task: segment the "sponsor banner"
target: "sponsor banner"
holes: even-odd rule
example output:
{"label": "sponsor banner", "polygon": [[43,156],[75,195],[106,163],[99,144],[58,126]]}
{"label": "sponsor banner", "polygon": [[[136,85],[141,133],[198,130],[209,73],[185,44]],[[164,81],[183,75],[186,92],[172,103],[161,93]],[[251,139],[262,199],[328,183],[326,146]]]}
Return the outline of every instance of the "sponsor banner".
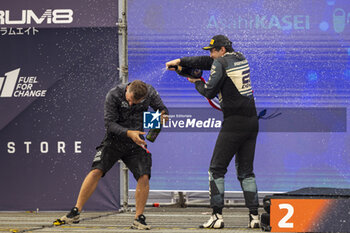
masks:
{"label": "sponsor banner", "polygon": [[[104,135],[103,107],[106,93],[118,83],[118,28],[114,25],[118,12],[116,1],[86,1],[62,1],[58,2],[44,1],[13,1],[1,4],[0,11],[0,87],[0,110],[2,114],[0,120],[0,176],[4,178],[0,180],[2,191],[0,195],[0,210],[68,210],[74,205],[83,179],[90,170],[96,146],[100,143]],[[84,209],[91,210],[114,210],[119,208],[119,167],[117,163],[100,183],[98,189]],[[31,27],[29,35],[24,31]],[[10,35],[11,32],[21,33],[17,35]]]}
{"label": "sponsor banner", "polygon": [[[267,120],[259,120],[260,132],[257,139],[254,167],[259,190],[285,191],[310,186],[349,188],[350,172],[350,135],[348,130],[344,131],[345,125],[342,117],[338,118],[334,112],[319,114],[323,111],[304,111],[304,107],[347,107],[347,128],[349,119],[350,91],[350,5],[348,0],[314,0],[308,1],[262,0],[244,1],[214,1],[182,0],[139,0],[129,2],[128,40],[129,50],[130,79],[140,78],[156,87],[168,107],[188,108],[184,114],[193,115],[192,108],[210,108],[206,100],[198,92],[192,84],[175,72],[164,70],[164,62],[187,56],[209,55],[209,51],[202,51],[202,47],[207,46],[214,35],[223,34],[229,37],[235,50],[243,53],[249,62],[251,83],[258,111],[268,108],[265,118],[277,110],[276,106],[281,107],[283,115]],[[153,159],[152,183],[151,188],[161,190],[194,190],[208,190],[207,174],[218,133],[217,129],[208,132],[203,129],[193,132],[177,126],[175,131],[164,127],[154,143],[148,143],[148,148],[157,159]],[[238,191],[242,188],[237,181],[233,158],[225,176],[225,189]],[[212,109],[208,109],[202,123],[210,117],[222,122],[222,114]],[[207,81],[210,73],[204,70],[203,77]],[[192,118],[184,117],[171,119],[186,121]],[[177,115],[171,108],[170,115]],[[132,182],[131,187],[137,186]]]}
{"label": "sponsor banner", "polygon": [[16,33],[16,31],[24,31],[23,28],[39,28],[76,27],[112,27],[116,26],[118,9],[118,1],[106,0],[80,0],[70,1],[66,0],[58,1],[50,1],[34,0],[29,2],[25,0],[3,1],[0,7],[0,27],[3,33],[6,29],[9,32]]}
{"label": "sponsor banner", "polygon": [[[270,1],[244,1],[218,2],[212,7],[207,6],[211,4],[207,1],[200,1],[202,2],[181,0],[175,1],[141,0],[129,3],[130,12],[142,16],[129,21],[136,27],[141,30],[149,32],[156,31],[160,31],[164,33],[171,28],[172,34],[180,32],[192,32],[182,36],[191,36],[193,39],[204,40],[203,36],[209,34],[214,35],[220,33],[227,34],[231,34],[235,37],[245,39],[236,41],[240,43],[245,42],[250,44],[258,38],[246,38],[245,35],[253,33],[261,34],[266,40],[271,36],[296,34],[300,36],[304,33],[308,34],[317,33],[348,35],[350,26],[350,8],[347,0],[319,0],[322,2],[314,1],[294,1],[286,2],[282,0]],[[186,13],[186,17],[179,17],[179,11],[172,9],[181,9],[181,13]],[[137,5],[143,5],[146,7],[134,7]],[[179,24],[173,25],[175,19]],[[198,11],[201,15],[201,19],[198,18]],[[194,8],[197,12],[192,12]],[[178,39],[182,41],[184,37]]]}
{"label": "sponsor banner", "polygon": [[[7,40],[0,44],[0,49],[13,58],[1,57],[0,77],[0,109],[3,114],[0,120],[0,175],[7,179],[1,179],[0,184],[4,191],[0,195],[0,210],[7,210],[65,210],[70,209],[75,202],[81,183],[90,169],[95,150],[104,136],[103,107],[106,93],[115,85],[118,78],[118,51],[117,28],[79,28],[75,29],[46,29],[35,38],[30,39],[21,37],[13,41]],[[86,209],[94,210],[119,209],[119,173],[117,164],[110,173],[102,180],[97,192],[87,204]],[[7,46],[13,42],[16,46]],[[80,46],[75,46],[78,40]]]}

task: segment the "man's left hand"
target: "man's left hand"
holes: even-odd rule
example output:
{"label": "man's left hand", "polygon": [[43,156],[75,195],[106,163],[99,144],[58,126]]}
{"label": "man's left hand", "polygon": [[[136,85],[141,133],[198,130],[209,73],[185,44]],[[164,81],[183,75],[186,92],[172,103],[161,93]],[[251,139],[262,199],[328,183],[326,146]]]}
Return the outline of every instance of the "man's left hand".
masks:
{"label": "man's left hand", "polygon": [[167,116],[165,111],[164,109],[161,113],[161,124],[166,123],[169,119],[168,114]]}

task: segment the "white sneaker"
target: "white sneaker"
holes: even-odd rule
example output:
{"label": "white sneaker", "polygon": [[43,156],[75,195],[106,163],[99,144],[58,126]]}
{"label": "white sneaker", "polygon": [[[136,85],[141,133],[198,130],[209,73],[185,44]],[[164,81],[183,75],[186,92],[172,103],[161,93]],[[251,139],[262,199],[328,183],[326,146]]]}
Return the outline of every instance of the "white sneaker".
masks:
{"label": "white sneaker", "polygon": [[259,215],[257,215],[249,214],[249,219],[248,228],[260,228],[260,219]]}
{"label": "white sneaker", "polygon": [[199,226],[199,228],[209,228],[220,229],[224,227],[224,223],[223,218],[221,214],[213,214],[207,222]]}

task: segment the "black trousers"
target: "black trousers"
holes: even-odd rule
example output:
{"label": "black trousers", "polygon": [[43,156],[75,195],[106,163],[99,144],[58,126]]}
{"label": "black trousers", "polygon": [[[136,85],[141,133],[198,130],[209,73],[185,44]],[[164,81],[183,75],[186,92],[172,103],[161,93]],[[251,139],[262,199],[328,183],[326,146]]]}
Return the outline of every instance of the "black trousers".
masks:
{"label": "black trousers", "polygon": [[255,175],[253,171],[253,164],[255,152],[255,148],[258,131],[258,120],[256,116],[252,117],[236,116],[230,116],[224,119],[222,127],[217,139],[210,165],[209,172],[210,203],[214,212],[221,213],[224,206],[224,178],[228,167],[235,154],[235,162],[237,177],[240,182],[244,195],[246,205],[249,209],[251,213],[257,213],[259,203],[258,202],[257,188],[255,180]]}

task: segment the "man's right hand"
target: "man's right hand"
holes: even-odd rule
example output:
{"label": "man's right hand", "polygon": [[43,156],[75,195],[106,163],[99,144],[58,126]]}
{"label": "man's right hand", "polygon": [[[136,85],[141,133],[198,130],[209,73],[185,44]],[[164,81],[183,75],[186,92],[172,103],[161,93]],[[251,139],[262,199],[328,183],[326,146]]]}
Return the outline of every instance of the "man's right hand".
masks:
{"label": "man's right hand", "polygon": [[179,59],[175,59],[173,60],[172,60],[166,63],[166,68],[169,70],[175,71],[175,68],[169,68],[169,66],[178,66],[179,65],[181,60]]}
{"label": "man's right hand", "polygon": [[142,146],[147,145],[147,143],[139,137],[141,136],[139,135],[145,135],[146,133],[141,131],[133,130],[128,130],[127,132],[127,136],[133,140],[136,144],[142,147]]}
{"label": "man's right hand", "polygon": [[187,78],[188,81],[192,83],[198,82],[199,81],[203,81],[201,79]]}

